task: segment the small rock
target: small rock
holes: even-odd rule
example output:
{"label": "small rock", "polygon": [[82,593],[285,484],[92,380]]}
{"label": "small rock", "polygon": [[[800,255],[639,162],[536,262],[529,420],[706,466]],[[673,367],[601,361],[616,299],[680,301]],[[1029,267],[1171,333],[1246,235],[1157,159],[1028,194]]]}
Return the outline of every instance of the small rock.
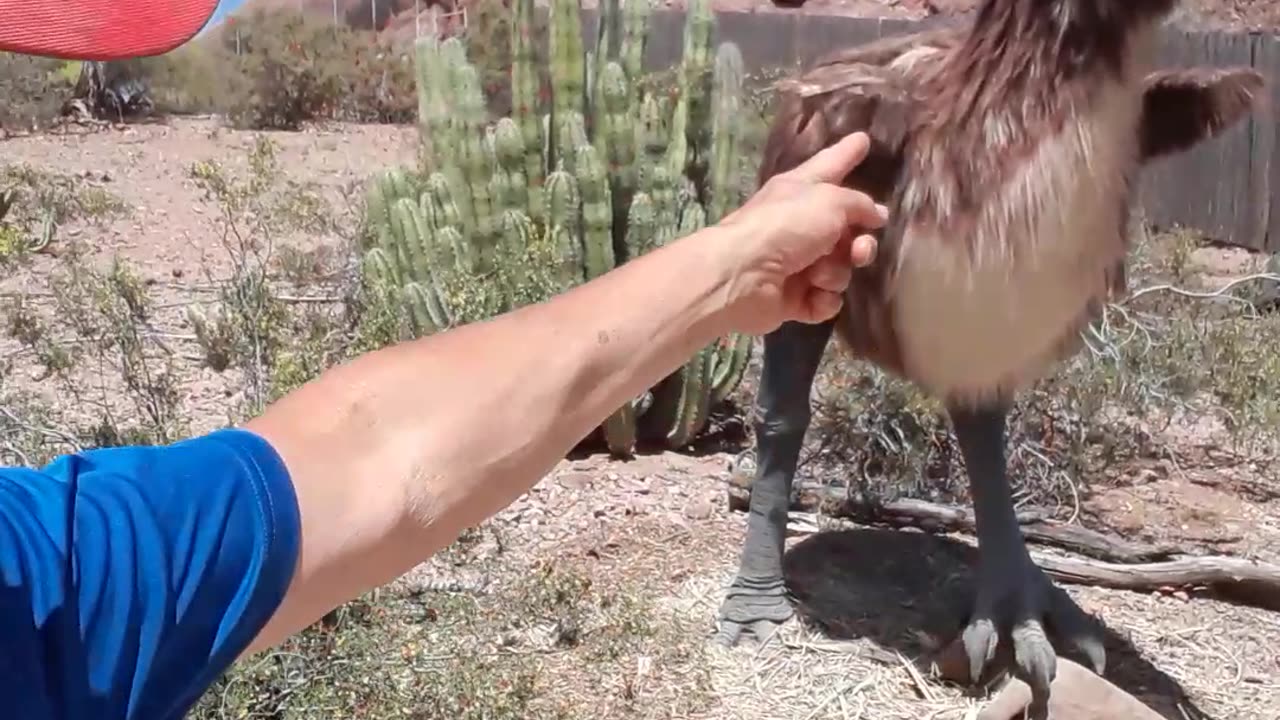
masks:
{"label": "small rock", "polygon": [[687,518],[697,520],[709,518],[715,512],[715,505],[709,500],[704,498],[693,501],[685,507],[684,513]]}
{"label": "small rock", "polygon": [[591,486],[591,476],[586,473],[576,472],[562,475],[557,478],[556,483],[565,489],[582,490]]}

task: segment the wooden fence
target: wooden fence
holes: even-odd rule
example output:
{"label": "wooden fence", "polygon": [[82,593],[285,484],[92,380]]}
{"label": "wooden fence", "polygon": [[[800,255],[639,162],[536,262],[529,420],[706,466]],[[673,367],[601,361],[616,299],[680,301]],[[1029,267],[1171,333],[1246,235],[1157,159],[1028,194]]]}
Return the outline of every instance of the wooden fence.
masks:
{"label": "wooden fence", "polygon": [[[1278,119],[1272,108],[1280,106],[1280,36],[1248,33],[1190,32],[1170,27],[1164,30],[1159,63],[1165,67],[1251,65],[1268,79],[1268,100],[1261,110],[1226,133],[1187,152],[1152,164],[1144,176],[1141,192],[1142,210],[1150,223],[1165,228],[1180,226],[1194,229],[1221,242],[1280,253],[1280,144],[1277,140]],[[755,13],[717,12],[718,40],[734,41],[741,49],[748,73],[795,69],[834,49],[953,21],[942,20],[916,21],[844,17],[782,12]],[[677,64],[682,54],[684,11],[656,10],[644,64],[654,70]],[[596,9],[583,9],[584,42],[593,47]]]}

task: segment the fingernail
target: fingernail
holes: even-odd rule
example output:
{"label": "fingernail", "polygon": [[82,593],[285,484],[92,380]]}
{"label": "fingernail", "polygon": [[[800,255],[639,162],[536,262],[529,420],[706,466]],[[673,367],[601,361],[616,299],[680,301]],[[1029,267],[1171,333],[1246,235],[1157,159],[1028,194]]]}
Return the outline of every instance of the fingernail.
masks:
{"label": "fingernail", "polygon": [[889,210],[887,206],[880,204],[876,204],[876,210],[882,221],[887,221],[889,216]]}

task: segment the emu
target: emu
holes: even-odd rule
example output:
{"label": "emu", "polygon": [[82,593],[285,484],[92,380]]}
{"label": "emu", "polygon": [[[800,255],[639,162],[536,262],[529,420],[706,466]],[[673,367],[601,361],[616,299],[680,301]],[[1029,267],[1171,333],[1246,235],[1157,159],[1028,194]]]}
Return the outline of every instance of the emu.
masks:
{"label": "emu", "polygon": [[975,682],[993,660],[998,645],[1012,643],[1015,673],[1034,691],[1033,714],[1047,712],[1048,689],[1056,671],[1056,654],[1045,631],[1085,654],[1097,673],[1106,661],[1097,624],[1032,563],[1018,526],[1006,477],[1005,417],[1014,395],[1081,349],[1081,332],[1112,296],[1123,293],[1131,205],[1138,175],[1147,163],[1210,139],[1252,112],[1264,83],[1251,68],[1153,70],[1159,28],[1177,0],[984,0],[966,26],[929,30],[839,51],[778,86],[781,102],[766,142],[758,182],[789,170],[849,133],[863,129],[873,140],[869,156],[844,182],[891,207],[890,223],[878,232],[879,251],[874,266],[856,271],[840,316],[822,325],[789,323],[766,336],[755,423],[757,465],[738,573],[721,606],[718,640],[730,646],[745,634],[758,635],[792,616],[781,573],[787,508],[797,459],[809,422],[812,381],[833,333],[858,357],[919,386],[944,403],[961,451],[975,510],[979,551],[975,605],[961,637]]}

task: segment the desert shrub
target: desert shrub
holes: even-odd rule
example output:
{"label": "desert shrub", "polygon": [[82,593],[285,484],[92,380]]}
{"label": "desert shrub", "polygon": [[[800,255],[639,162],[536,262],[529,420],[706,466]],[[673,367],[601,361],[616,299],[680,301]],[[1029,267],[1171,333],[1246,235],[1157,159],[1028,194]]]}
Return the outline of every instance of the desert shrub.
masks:
{"label": "desert shrub", "polygon": [[99,224],[129,212],[129,208],[103,185],[99,177],[69,175],[47,171],[24,164],[0,166],[0,266],[9,265],[48,247],[54,241],[59,226],[75,220],[85,220]]}
{"label": "desert shrub", "polygon": [[[230,262],[231,276],[209,279],[218,288],[212,307],[188,306],[187,315],[206,366],[218,372],[233,369],[243,374],[244,396],[239,413],[248,417],[261,411],[266,405],[319,373],[351,352],[358,314],[348,313],[340,291],[329,308],[304,303],[294,308],[280,286],[303,275],[309,280],[334,277],[341,291],[342,275],[331,267],[335,254],[303,253],[281,241],[290,232],[343,234],[340,219],[330,214],[313,189],[284,175],[276,159],[277,145],[260,135],[248,154],[248,174],[238,178],[215,160],[196,162],[188,172],[219,209],[214,221],[221,248]],[[311,268],[300,267],[303,257],[311,257]]]}
{"label": "desert shrub", "polygon": [[40,129],[47,126],[58,118],[62,107],[74,87],[76,75],[68,70],[78,68],[78,64],[56,59],[33,56],[9,52],[0,52],[0,111],[0,129],[10,131]]}
{"label": "desert shrub", "polygon": [[149,85],[154,109],[159,114],[209,114],[222,112],[231,106],[233,97],[246,91],[247,80],[232,71],[232,56],[215,40],[199,37],[165,54],[138,59],[136,64]]}
{"label": "desert shrub", "polygon": [[379,39],[374,32],[333,24],[326,20],[283,9],[257,10],[232,19],[218,33],[217,48],[232,75],[240,76],[226,112],[235,126],[264,129],[298,129],[303,123],[318,120],[343,120],[377,122],[405,122],[412,119],[417,106],[412,87],[412,64],[410,56]]}
{"label": "desert shrub", "polygon": [[57,389],[59,396],[72,404],[62,412],[45,412],[33,401],[33,412],[26,418],[12,412],[6,418],[35,441],[22,454],[43,460],[53,453],[44,451],[52,444],[59,451],[89,447],[160,443],[176,440],[188,431],[174,356],[156,342],[155,316],[156,304],[146,282],[129,264],[115,258],[104,268],[86,258],[82,244],[69,243],[46,279],[51,292],[43,298],[14,296],[0,310],[3,332],[21,348],[10,359],[28,358],[34,360],[40,384]]}
{"label": "desert shrub", "polygon": [[[212,220],[226,262],[209,263],[207,289],[177,307],[156,297],[159,286],[121,258],[93,258],[84,239],[61,242],[44,270],[48,291],[0,296],[0,332],[15,348],[0,358],[0,458],[35,465],[58,453],[82,448],[171,441],[190,434],[196,420],[184,389],[193,359],[218,371],[236,373],[238,391],[227,405],[227,420],[237,422],[350,354],[356,335],[343,293],[345,252],[276,254],[282,238],[294,234],[306,236],[317,231],[342,237],[342,220],[331,204],[318,201],[314,187],[288,178],[276,164],[276,146],[263,136],[249,151],[247,177],[237,177],[215,161],[194,164],[189,173],[219,208]],[[9,230],[22,227],[20,255],[31,252],[28,219],[92,219],[124,208],[90,178],[41,172],[24,165],[0,169],[1,186],[19,189],[21,202],[5,213],[12,224],[0,225],[0,262],[7,260]],[[24,396],[18,382],[4,383],[14,373],[33,376],[41,390],[55,391],[49,398]],[[315,295],[300,297],[288,294],[293,281],[304,281]],[[179,327],[185,309],[189,328]],[[194,345],[185,353],[177,343]]]}

